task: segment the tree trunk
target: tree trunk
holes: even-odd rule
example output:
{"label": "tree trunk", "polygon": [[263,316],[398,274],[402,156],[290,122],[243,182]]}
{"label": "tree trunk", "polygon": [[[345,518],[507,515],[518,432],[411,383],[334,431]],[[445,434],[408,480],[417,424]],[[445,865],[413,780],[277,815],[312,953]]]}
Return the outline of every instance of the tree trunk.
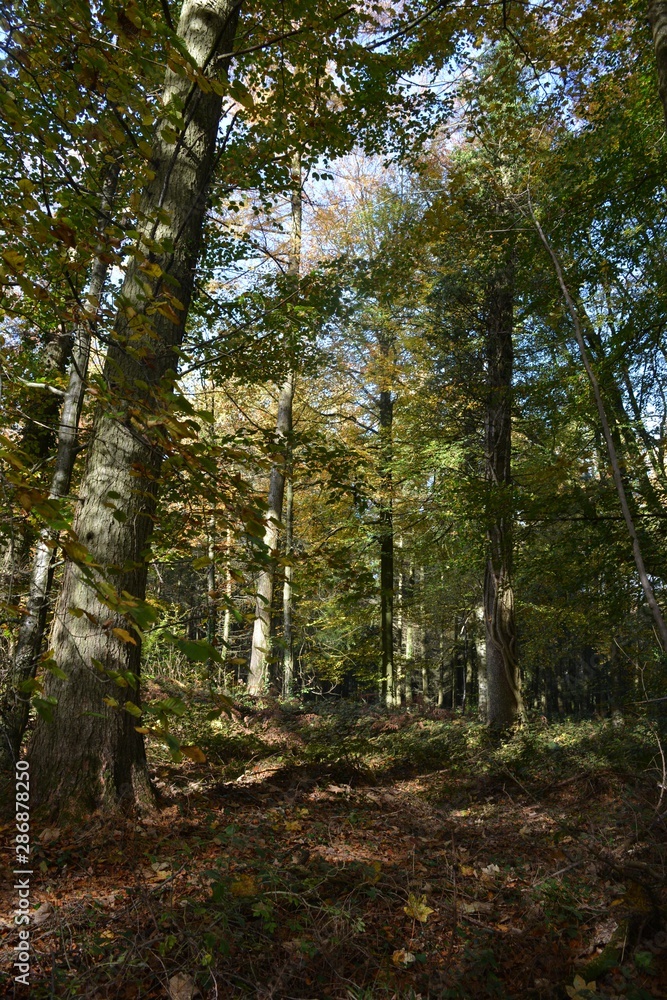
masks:
{"label": "tree trunk", "polygon": [[231,545],[232,539],[231,530],[227,527],[226,536],[226,554],[227,560],[225,568],[225,609],[223,617],[221,655],[223,662],[219,679],[225,693],[228,689],[227,672],[227,661],[229,657],[229,649],[231,629],[231,603],[233,586],[230,562],[231,556]]}
{"label": "tree trunk", "polygon": [[[43,640],[57,544],[58,533],[46,526],[40,533],[33,558],[27,603],[27,612],[20,626],[9,678],[0,709],[3,731],[0,747],[0,774],[9,773],[18,757],[30,710],[30,694],[24,687],[35,676]],[[75,328],[68,384],[63,397],[59,420],[55,466],[50,486],[49,499],[59,500],[68,495],[77,451],[78,427],[84,400],[92,331],[96,324],[109,266],[100,253],[94,262],[85,298],[87,313]],[[101,202],[103,217],[111,211],[119,174],[119,163],[115,162],[108,172],[104,185]]]}
{"label": "tree trunk", "polygon": [[[256,595],[256,605],[248,679],[248,693],[257,696],[263,694],[267,686],[271,639],[270,632],[275,570],[275,554],[278,538],[278,526],[281,519],[285,486],[285,465],[275,464],[271,470],[264,542],[269,551],[269,565],[259,573]],[[288,274],[298,281],[300,270],[302,223],[302,184],[300,158],[296,153],[292,165],[292,177],[294,184],[291,197],[291,212],[292,222],[289,257]],[[294,372],[290,371],[280,391],[276,429],[276,436],[282,443],[291,436],[294,387]]]}
{"label": "tree trunk", "polygon": [[[293,659],[292,608],[292,590],[293,568],[288,562],[285,566],[285,572],[283,590],[283,638],[284,646],[283,669],[283,693],[285,698],[290,698],[293,693]],[[293,550],[293,480],[289,471],[286,492],[285,529],[285,554],[288,560],[291,558]]]}
{"label": "tree trunk", "polygon": [[649,19],[651,27],[657,67],[659,93],[662,103],[666,121],[667,123],[667,2],[663,0],[653,0],[649,4]]}
{"label": "tree trunk", "polygon": [[484,587],[484,601],[486,625],[486,648],[488,723],[491,729],[501,732],[514,724],[522,713],[522,707],[516,651],[516,638],[512,581],[513,537],[511,490],[511,429],[513,350],[513,268],[509,260],[504,268],[499,268],[489,284],[486,294],[486,332],[487,388],[485,431],[486,474],[488,493],[488,551]]}
{"label": "tree trunk", "polygon": [[393,428],[393,399],[390,391],[381,391],[380,396],[380,434],[382,494],[380,512],[380,573],[382,674],[386,707],[391,708],[397,703],[396,680],[394,668],[393,627],[394,563],[393,508],[392,500],[393,482],[392,462],[393,458],[392,432]]}
{"label": "tree trunk", "polygon": [[[209,520],[207,543],[207,556],[209,561],[206,575],[207,583],[207,640],[212,646],[216,645],[217,639],[218,617],[217,574],[215,560],[216,555],[215,538],[216,527],[214,515]],[[213,667],[213,662],[209,660],[209,672]]]}
{"label": "tree trunk", "polygon": [[[276,555],[279,526],[282,516],[285,481],[284,466],[276,464],[271,468],[268,497],[268,506],[264,536],[264,543],[268,551],[269,565],[260,571],[256,594],[256,604],[248,682],[248,693],[258,696],[264,693],[268,682],[268,668],[270,652],[270,630]],[[294,387],[293,376],[290,372],[280,391],[276,429],[276,436],[283,444],[292,432],[292,410]]]}
{"label": "tree trunk", "polygon": [[[143,194],[140,215],[144,246],[152,247],[149,257],[131,262],[122,285],[114,334],[104,373],[115,403],[97,411],[74,529],[79,545],[85,545],[94,563],[86,565],[86,556],[67,563],[53,630],[54,657],[69,678],[66,682],[49,676],[46,693],[59,700],[51,723],[39,720],[31,750],[36,805],[41,802],[68,813],[86,812],[102,806],[115,807],[120,801],[139,804],[151,802],[143,738],[136,730],[140,652],[140,632],[128,633],[129,612],[143,599],[163,450],[149,439],[146,423],[165,406],[184,332],[199,253],[208,187],[213,171],[222,100],[212,87],[205,90],[167,69],[162,102],[182,107],[185,124],[175,144],[158,134],[153,147],[154,178]],[[239,12],[228,0],[185,0],[177,32],[202,73],[216,65],[216,55],[231,51]],[[130,710],[114,707],[114,693],[125,699]],[[129,687],[119,689],[110,679],[124,676]]]}
{"label": "tree trunk", "polygon": [[657,637],[664,652],[667,652],[667,624],[656,598],[651,581],[647,572],[641,545],[628,500],[621,463],[608,417],[598,378],[592,365],[583,335],[578,313],[564,277],[559,260],[530,206],[531,219],[552,261],[562,293],[571,317],[582,362],[592,388],[609,457],[614,481],[622,512],[632,544],[636,568],[645,598],[653,617]]}
{"label": "tree trunk", "polygon": [[[486,660],[486,646],[485,637],[480,636],[480,626],[478,623],[476,627],[475,649],[477,664],[478,711],[479,718],[483,721],[487,721],[488,711],[488,690]],[[482,624],[485,620],[485,615],[484,608],[480,607],[477,613],[478,621]]]}

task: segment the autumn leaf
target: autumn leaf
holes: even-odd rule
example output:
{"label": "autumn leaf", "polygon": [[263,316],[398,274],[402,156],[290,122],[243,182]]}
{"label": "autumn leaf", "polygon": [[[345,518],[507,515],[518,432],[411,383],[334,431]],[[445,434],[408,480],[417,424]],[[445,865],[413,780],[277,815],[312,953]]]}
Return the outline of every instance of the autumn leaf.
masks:
{"label": "autumn leaf", "polygon": [[410,965],[415,962],[415,955],[403,948],[394,951],[392,955],[392,961],[394,965],[398,967]]}
{"label": "autumn leaf", "polygon": [[575,975],[574,984],[566,987],[566,991],[569,997],[573,1000],[584,1000],[596,992],[596,984],[594,980],[588,983],[579,975]]}
{"label": "autumn leaf", "polygon": [[195,763],[206,763],[206,757],[202,750],[197,746],[192,745],[190,746],[181,746],[180,749],[183,754]]}
{"label": "autumn leaf", "polygon": [[126,643],[137,644],[135,639],[127,630],[120,628],[112,628],[111,632],[115,635],[122,641]]}
{"label": "autumn leaf", "polygon": [[21,272],[25,266],[25,257],[13,249],[9,249],[2,252],[2,257],[6,264],[16,273]]}
{"label": "autumn leaf", "polygon": [[426,904],[426,896],[422,895],[419,899],[414,893],[409,893],[407,905],[404,907],[404,911],[408,917],[423,923],[427,923],[428,917],[435,911]]}
{"label": "autumn leaf", "polygon": [[68,223],[61,219],[56,221],[52,227],[52,231],[56,238],[70,248],[76,247],[77,242],[75,230]]}
{"label": "autumn leaf", "polygon": [[185,973],[178,973],[170,978],[168,987],[170,1000],[192,1000],[196,990],[196,983],[192,976]]}

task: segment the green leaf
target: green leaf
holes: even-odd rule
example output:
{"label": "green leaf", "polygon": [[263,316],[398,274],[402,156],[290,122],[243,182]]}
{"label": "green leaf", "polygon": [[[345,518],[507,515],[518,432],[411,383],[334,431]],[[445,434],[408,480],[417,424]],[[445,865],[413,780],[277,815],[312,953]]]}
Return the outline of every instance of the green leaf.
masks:
{"label": "green leaf", "polygon": [[192,565],[194,569],[200,569],[209,566],[211,563],[211,559],[207,556],[202,556],[193,561]]}
{"label": "green leaf", "polygon": [[124,704],[124,708],[128,713],[137,718],[140,718],[142,714],[142,709],[131,701],[126,701]]}
{"label": "green leaf", "polygon": [[213,645],[204,640],[188,640],[172,636],[171,640],[178,650],[185,655],[187,659],[193,662],[206,662],[211,660],[217,663],[223,663],[221,655]]}
{"label": "green leaf", "polygon": [[36,697],[32,699],[32,703],[39,716],[49,723],[53,722],[53,710],[57,703],[57,699],[48,695],[47,697]]}

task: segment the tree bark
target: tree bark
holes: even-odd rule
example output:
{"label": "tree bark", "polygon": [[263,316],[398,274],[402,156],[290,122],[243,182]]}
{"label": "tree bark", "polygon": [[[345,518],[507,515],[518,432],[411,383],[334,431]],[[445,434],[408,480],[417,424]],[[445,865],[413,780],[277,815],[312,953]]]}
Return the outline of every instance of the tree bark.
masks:
{"label": "tree bark", "polygon": [[[292,605],[293,593],[292,588],[293,568],[289,561],[285,566],[285,572],[283,590],[283,639],[284,645],[283,668],[283,693],[285,698],[290,698],[293,693],[293,634]],[[291,471],[289,469],[286,490],[285,528],[285,554],[288,560],[292,558],[293,548],[293,482]]]}
{"label": "tree bark", "polygon": [[[10,773],[18,756],[29,717],[30,693],[20,688],[35,676],[43,640],[57,544],[58,533],[46,526],[40,533],[32,563],[26,614],[20,627],[7,687],[3,693],[0,715],[2,720],[3,736],[0,746],[0,774]],[[77,452],[78,428],[84,400],[92,333],[96,324],[109,266],[101,254],[95,258],[85,298],[87,313],[77,325],[74,333],[71,363],[68,382],[62,402],[59,420],[55,466],[50,486],[49,499],[58,500],[68,495]],[[107,173],[102,193],[101,206],[103,218],[111,211],[119,174],[119,163],[115,162]]]}
{"label": "tree bark", "polygon": [[484,602],[486,627],[487,719],[490,729],[501,732],[514,724],[522,713],[522,707],[516,649],[516,636],[512,580],[513,534],[511,492],[511,430],[513,351],[513,267],[509,259],[503,267],[499,267],[487,287],[485,304],[486,330],[487,394],[485,428],[486,475],[488,492],[488,523],[487,534],[488,550],[484,587]]}
{"label": "tree bark", "polygon": [[227,661],[229,658],[229,650],[231,630],[231,604],[233,588],[232,576],[230,562],[231,558],[232,538],[231,529],[227,528],[226,535],[226,554],[227,560],[225,568],[225,607],[223,619],[221,656],[223,661],[221,668],[222,673],[221,680],[223,688],[226,694],[228,688]]}
{"label": "tree bark", "polygon": [[393,490],[393,443],[392,439],[393,423],[393,400],[391,391],[381,391],[380,396],[380,467],[382,493],[379,517],[380,541],[380,576],[382,673],[385,701],[387,708],[394,707],[397,701],[396,680],[394,665],[393,621],[394,589],[394,555],[393,510],[392,494]]}
{"label": "tree bark", "polygon": [[[256,593],[256,604],[248,682],[248,693],[258,696],[264,693],[268,682],[268,669],[270,654],[270,630],[276,555],[279,527],[282,515],[285,481],[285,466],[274,464],[271,470],[268,497],[268,506],[265,524],[264,543],[268,551],[269,565],[260,572]],[[275,435],[282,444],[288,439],[292,429],[292,409],[294,389],[293,373],[289,373],[280,391]]]}
{"label": "tree bark", "polygon": [[[283,462],[272,467],[270,477],[264,542],[269,552],[269,565],[260,571],[256,593],[256,603],[248,681],[248,693],[257,696],[263,694],[267,686],[271,639],[271,610],[273,599],[275,571],[275,552],[278,540],[278,529],[282,516],[287,458]],[[302,184],[300,158],[296,153],[292,163],[293,187],[291,197],[291,229],[288,274],[297,281],[300,273],[302,226]],[[280,391],[276,427],[276,436],[279,441],[288,444],[292,429],[292,418],[295,372],[290,371]]]}
{"label": "tree bark", "polygon": [[[148,804],[152,799],[147,772],[143,736],[136,731],[139,687],[120,689],[130,711],[114,707],[102,698],[119,694],[109,675],[139,676],[140,632],[127,639],[113,627],[128,626],[128,604],[143,600],[163,450],[149,439],[145,421],[160,412],[173,379],[191,298],[222,107],[221,95],[208,83],[204,89],[167,69],[162,102],[183,108],[183,128],[175,143],[156,135],[152,161],[154,178],[144,192],[139,213],[144,256],[132,259],[120,293],[112,347],[108,353],[104,374],[115,402],[100,409],[96,415],[74,528],[78,543],[86,546],[94,565],[85,568],[85,560],[67,562],[53,630],[54,657],[69,679],[48,678],[46,692],[59,700],[51,724],[39,720],[30,754],[33,766],[35,801],[69,813],[84,813],[99,807],[117,807],[119,803]],[[177,32],[201,72],[211,75],[219,54],[232,50],[239,8],[228,0],[184,0]]]}
{"label": "tree bark", "polygon": [[[486,645],[485,638],[480,635],[479,625],[477,625],[475,635],[475,650],[477,662],[478,709],[478,716],[481,721],[486,721],[488,716],[488,688],[486,658]],[[483,607],[479,607],[477,614],[478,619],[481,623],[485,621],[485,612]]]}
{"label": "tree bark", "polygon": [[667,2],[663,0],[651,0],[648,10],[653,40],[658,76],[658,88],[667,124]]}

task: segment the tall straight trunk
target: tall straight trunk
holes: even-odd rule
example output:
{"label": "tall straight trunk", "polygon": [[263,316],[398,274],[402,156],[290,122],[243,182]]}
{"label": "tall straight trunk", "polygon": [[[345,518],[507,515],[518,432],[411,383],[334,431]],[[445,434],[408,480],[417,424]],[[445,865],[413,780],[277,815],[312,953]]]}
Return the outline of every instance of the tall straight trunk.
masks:
{"label": "tall straight trunk", "polygon": [[635,563],[638,575],[647,604],[652,615],[656,631],[663,652],[667,652],[667,623],[655,596],[652,584],[646,568],[642,549],[630,507],[620,460],[599,382],[591,362],[579,319],[579,315],[569,290],[558,258],[534,213],[529,203],[531,219],[550,257],[565,301],[572,320],[575,336],[583,365],[592,388],[612,470],[613,478],[622,512],[632,544]]}
{"label": "tall straight trunk", "polygon": [[[148,258],[131,262],[122,285],[114,333],[104,372],[114,402],[96,413],[74,530],[78,543],[87,547],[94,564],[67,563],[55,617],[52,644],[56,661],[69,677],[65,681],[49,676],[45,692],[58,700],[52,723],[39,720],[31,750],[35,800],[71,814],[101,807],[152,802],[142,735],[137,732],[138,679],[141,633],[128,634],[130,603],[143,600],[163,451],[150,440],[147,423],[162,408],[176,369],[193,287],[222,106],[221,96],[208,84],[205,90],[167,69],[162,100],[183,109],[182,135],[173,143],[160,130],[154,139],[152,165],[154,178],[143,193],[139,214],[144,246],[152,247]],[[184,0],[177,32],[197,67],[209,75],[233,45],[239,9],[228,0]],[[137,686],[118,690],[109,677],[122,673]],[[127,699],[128,711],[114,706],[114,694]]]}
{"label": "tall straight trunk", "polygon": [[393,621],[394,589],[394,549],[392,493],[393,489],[393,472],[392,468],[393,454],[393,401],[391,391],[381,391],[380,396],[380,451],[382,496],[379,519],[380,539],[380,575],[382,674],[385,702],[388,708],[394,707],[397,701],[396,680],[394,664]]}
{"label": "tall straight trunk", "polygon": [[226,662],[229,657],[229,648],[231,629],[231,603],[233,583],[230,563],[232,538],[231,530],[227,527],[225,544],[227,560],[225,568],[225,608],[223,617],[221,650],[220,651],[222,660],[220,681],[226,692],[227,689],[227,669]]}
{"label": "tall straight trunk", "polygon": [[487,559],[484,586],[484,601],[486,628],[487,718],[490,729],[502,731],[514,724],[522,713],[522,707],[516,649],[516,637],[512,575],[513,549],[513,524],[511,499],[511,430],[513,351],[513,267],[509,259],[503,267],[499,267],[487,287],[485,304],[486,330],[487,391],[485,429],[486,474],[488,493]]}
{"label": "tall straight trunk", "polygon": [[[33,558],[26,612],[20,627],[7,686],[0,705],[0,718],[3,731],[0,746],[0,773],[11,771],[18,755],[29,717],[30,699],[29,692],[20,689],[35,676],[43,640],[57,544],[58,533],[46,526],[40,533]],[[60,500],[69,493],[77,451],[78,429],[84,399],[92,333],[96,324],[109,266],[100,247],[99,254],[94,261],[87,290],[84,298],[86,314],[77,325],[74,332],[71,363],[67,387],[64,392],[59,419],[55,465],[50,485],[49,499]],[[101,202],[102,217],[107,216],[112,207],[119,175],[119,162],[111,166],[104,183]]]}
{"label": "tall straight trunk", "polygon": [[[481,721],[486,721],[488,713],[488,691],[486,657],[486,647],[485,636],[481,636],[479,626],[477,624],[475,634],[475,649],[477,664],[478,711],[478,715]],[[477,614],[478,619],[482,624],[485,620],[485,616],[484,607],[479,607]]]}
{"label": "tall straight trunk", "polygon": [[[207,557],[209,561],[207,571],[207,640],[211,645],[215,646],[217,638],[218,618],[218,600],[216,591],[217,585],[217,575],[215,561],[216,550],[215,545],[215,518],[213,515],[209,521],[207,544]],[[212,669],[212,660],[209,664],[209,670]]]}
{"label": "tall straight trunk", "polygon": [[649,19],[651,27],[657,68],[659,93],[662,103],[666,121],[667,123],[667,2],[663,0],[650,0],[648,8]]}
{"label": "tall straight trunk", "polygon": [[[286,698],[290,698],[293,693],[293,630],[292,607],[293,593],[292,589],[293,567],[288,561],[285,566],[285,572],[283,588],[283,639],[284,645],[283,668],[283,693]],[[288,471],[285,504],[285,553],[287,560],[291,559],[293,551],[293,481],[290,469]]]}
{"label": "tall straight trunk", "polygon": [[[271,469],[264,540],[269,553],[269,564],[259,574],[256,595],[256,602],[248,680],[248,693],[258,696],[264,693],[267,686],[271,639],[271,610],[273,599],[275,572],[275,554],[277,546],[279,524],[281,520],[285,487],[287,456],[281,464],[275,464]],[[300,158],[296,153],[292,160],[291,229],[288,274],[298,282],[300,272],[302,225],[302,184]],[[292,417],[295,374],[290,371],[280,391],[276,427],[276,437],[288,447],[292,428]]]}
{"label": "tall straight trunk", "polygon": [[[256,592],[256,603],[248,681],[248,692],[253,695],[262,695],[267,688],[270,651],[270,634],[276,555],[278,540],[279,526],[282,516],[285,482],[285,469],[283,465],[274,464],[271,469],[268,495],[268,507],[265,522],[264,543],[268,551],[268,566],[260,572]],[[280,442],[285,443],[291,434],[294,387],[293,373],[290,373],[283,384],[279,397],[276,427],[276,436]]]}

